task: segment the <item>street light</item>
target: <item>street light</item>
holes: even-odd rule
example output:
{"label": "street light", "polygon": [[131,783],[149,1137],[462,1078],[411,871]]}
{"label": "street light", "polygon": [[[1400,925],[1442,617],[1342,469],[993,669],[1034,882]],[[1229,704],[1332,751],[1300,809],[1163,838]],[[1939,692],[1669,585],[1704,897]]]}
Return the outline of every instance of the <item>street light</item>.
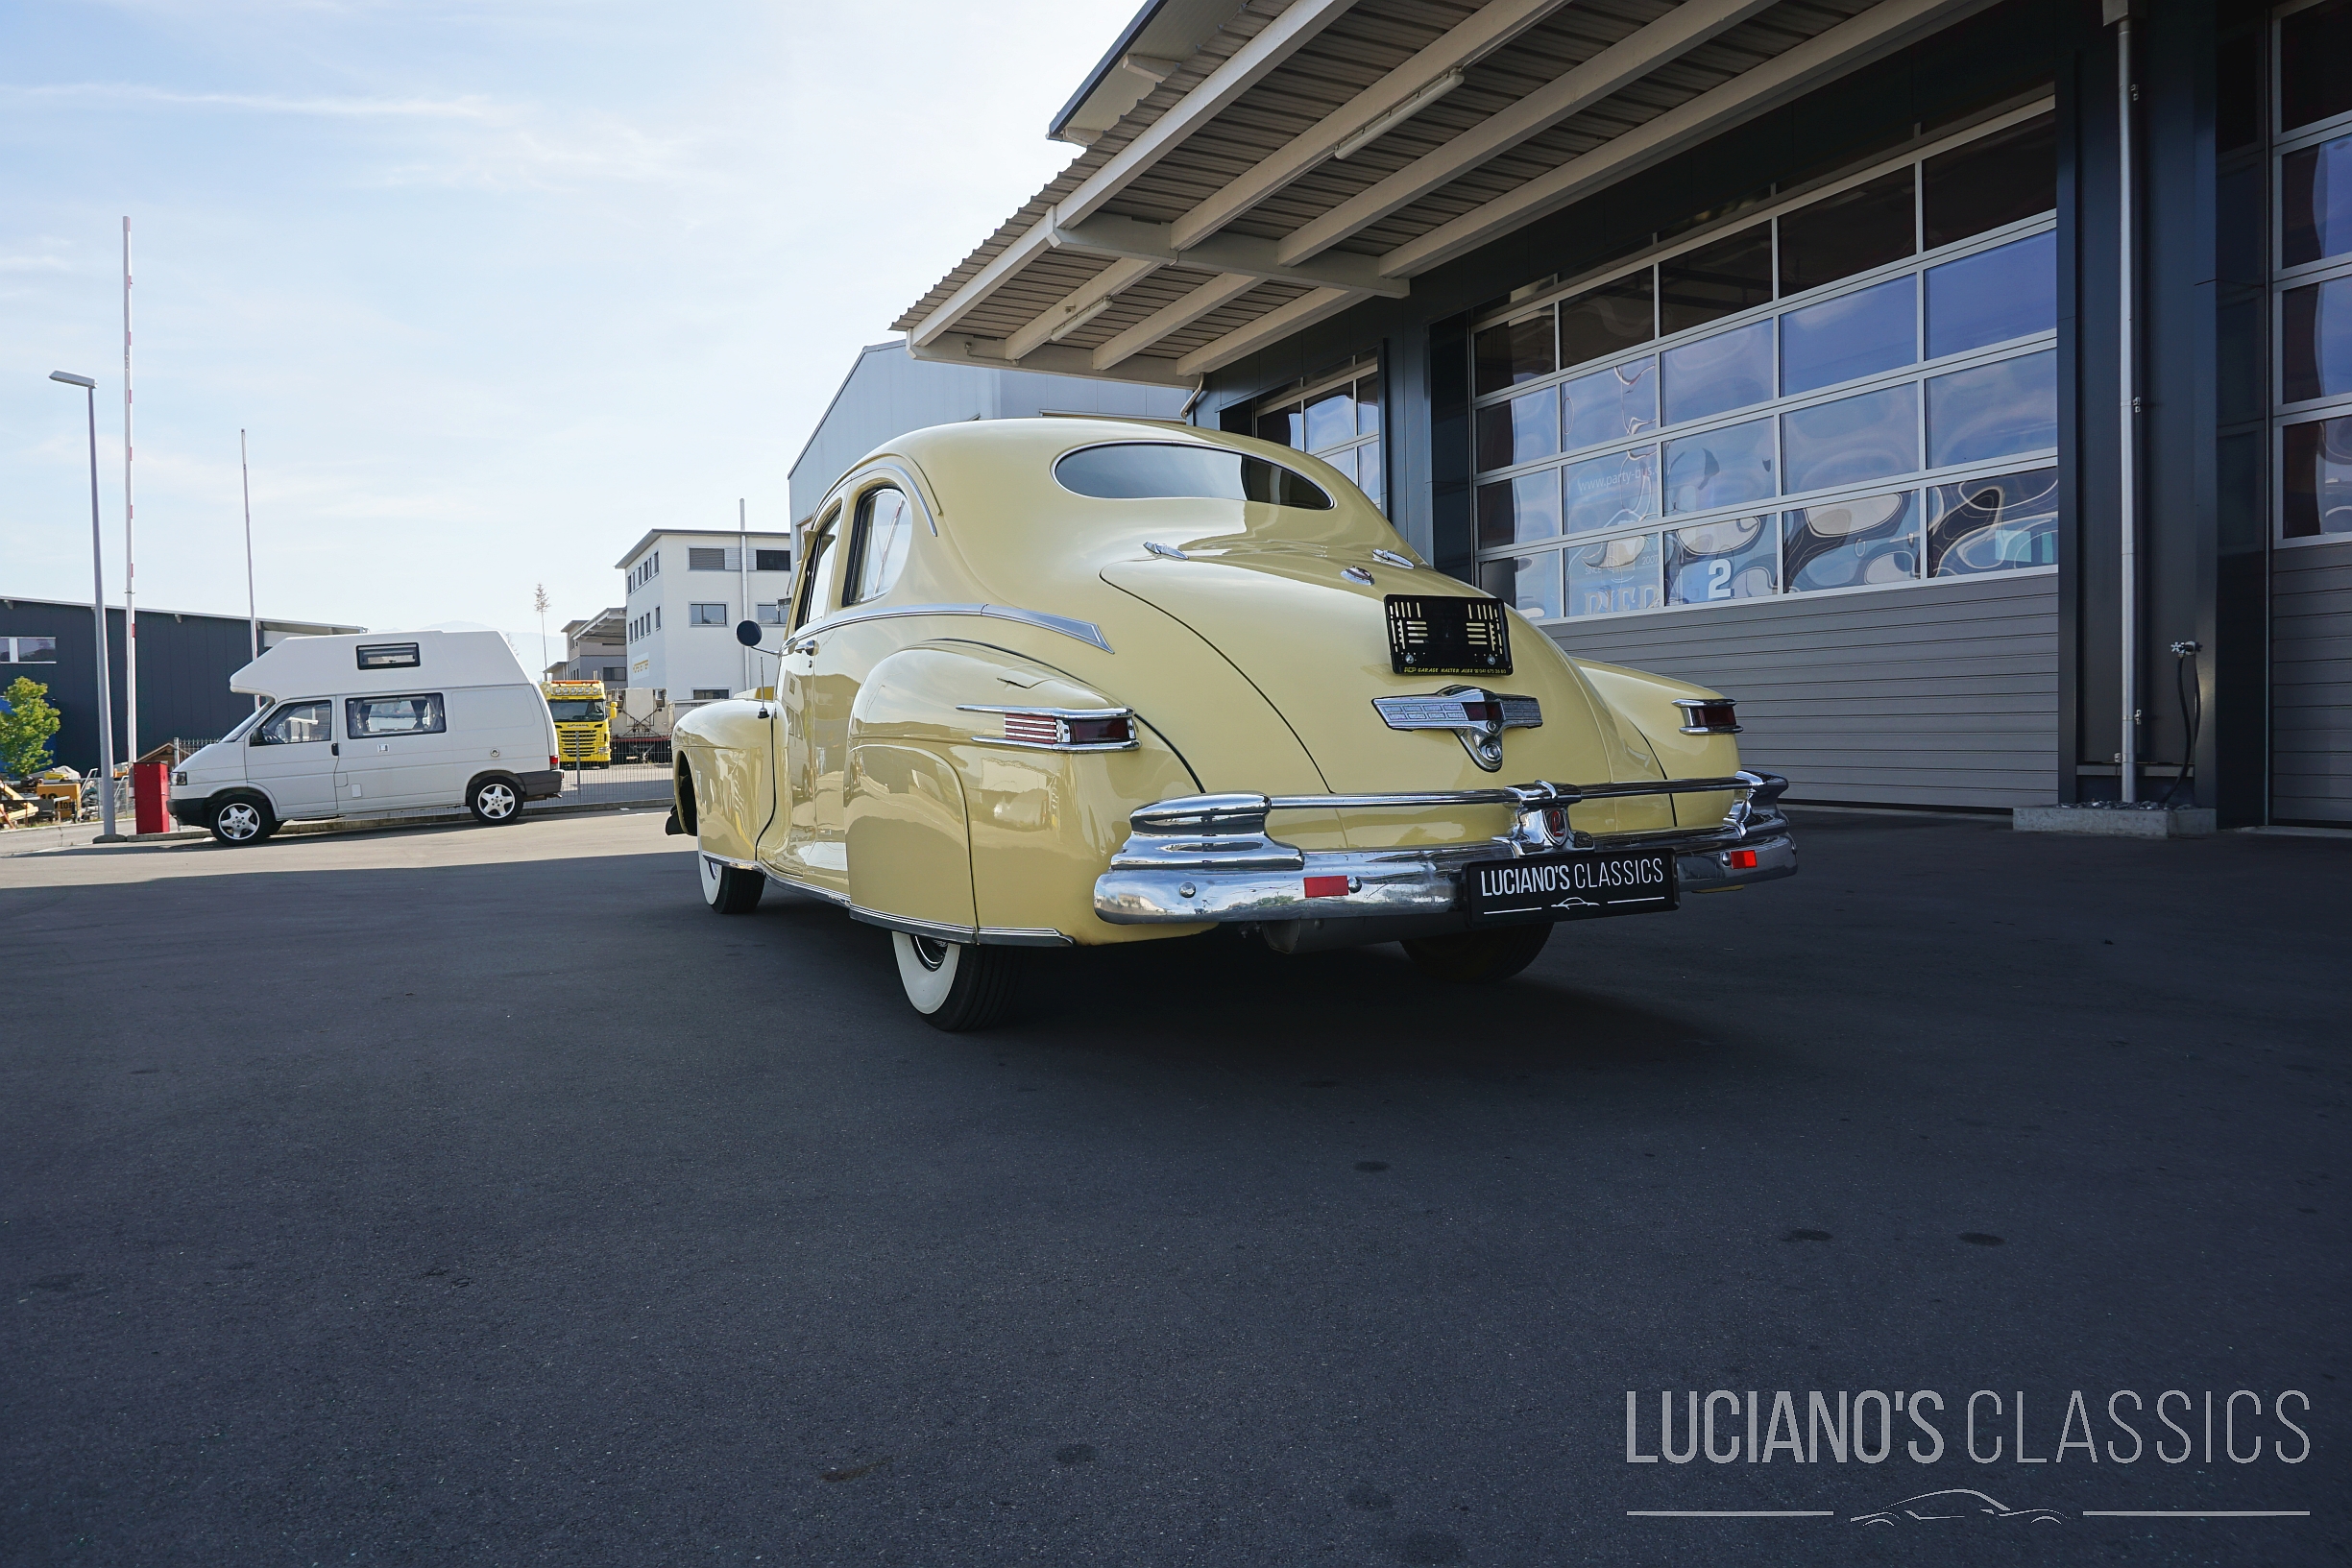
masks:
{"label": "street light", "polygon": [[88,427],[93,552],[93,608],[100,736],[100,792],[102,832],[97,841],[105,844],[123,841],[116,829],[109,665],[103,576],[103,549],[100,529],[98,476],[95,442],[94,402],[95,380],[88,377],[60,371],[52,373],[50,379],[85,389]]}

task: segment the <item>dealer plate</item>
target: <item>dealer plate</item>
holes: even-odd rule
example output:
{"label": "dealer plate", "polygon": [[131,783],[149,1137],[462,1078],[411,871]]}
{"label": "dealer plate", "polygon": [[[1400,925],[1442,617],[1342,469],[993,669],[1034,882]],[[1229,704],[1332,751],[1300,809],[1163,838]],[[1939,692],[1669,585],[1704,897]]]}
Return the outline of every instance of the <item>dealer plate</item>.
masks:
{"label": "dealer plate", "polygon": [[1472,926],[1602,917],[1676,909],[1678,887],[1672,853],[1661,850],[1545,855],[1473,863],[1467,870],[1469,919]]}
{"label": "dealer plate", "polygon": [[1392,594],[1384,599],[1393,673],[1402,674],[1445,675],[1509,675],[1513,672],[1507,617],[1499,601],[1490,598]]}

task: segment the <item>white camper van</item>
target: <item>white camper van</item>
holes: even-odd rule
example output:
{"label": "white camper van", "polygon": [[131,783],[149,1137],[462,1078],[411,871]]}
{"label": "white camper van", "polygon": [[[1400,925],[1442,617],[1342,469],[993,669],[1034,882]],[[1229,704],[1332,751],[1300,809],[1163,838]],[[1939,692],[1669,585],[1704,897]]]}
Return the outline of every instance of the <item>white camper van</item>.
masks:
{"label": "white camper van", "polygon": [[221,740],[192,754],[172,776],[171,812],[183,825],[206,827],[225,846],[260,842],[285,821],[464,805],[485,825],[517,821],[526,800],[552,797],[562,789],[555,731],[546,701],[497,632],[419,632],[288,638],[233,675],[230,689],[262,697],[263,705]]}

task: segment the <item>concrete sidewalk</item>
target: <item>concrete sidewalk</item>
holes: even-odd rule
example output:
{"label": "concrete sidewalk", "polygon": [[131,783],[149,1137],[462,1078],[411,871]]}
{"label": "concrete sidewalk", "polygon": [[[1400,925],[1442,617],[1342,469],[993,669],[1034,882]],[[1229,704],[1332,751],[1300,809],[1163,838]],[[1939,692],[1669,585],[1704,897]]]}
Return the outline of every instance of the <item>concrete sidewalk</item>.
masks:
{"label": "concrete sidewalk", "polygon": [[[385,813],[367,817],[348,817],[286,824],[273,836],[287,837],[462,825],[473,821],[470,812],[462,809]],[[13,829],[0,834],[0,858],[97,846],[101,824],[91,822]],[[561,799],[525,804],[525,818],[556,817],[667,807],[670,798],[667,790],[658,795],[580,802]],[[207,838],[205,829],[176,828],[166,833],[123,836],[125,845],[146,845]]]}

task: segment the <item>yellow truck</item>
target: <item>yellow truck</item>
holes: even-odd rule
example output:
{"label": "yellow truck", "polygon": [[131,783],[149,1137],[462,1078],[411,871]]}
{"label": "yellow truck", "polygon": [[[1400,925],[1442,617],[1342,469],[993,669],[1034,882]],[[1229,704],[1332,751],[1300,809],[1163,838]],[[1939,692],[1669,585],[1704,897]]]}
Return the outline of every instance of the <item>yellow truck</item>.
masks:
{"label": "yellow truck", "polygon": [[543,682],[541,688],[556,728],[561,764],[568,767],[610,767],[613,757],[609,710],[604,684],[598,680],[580,681],[551,680]]}

